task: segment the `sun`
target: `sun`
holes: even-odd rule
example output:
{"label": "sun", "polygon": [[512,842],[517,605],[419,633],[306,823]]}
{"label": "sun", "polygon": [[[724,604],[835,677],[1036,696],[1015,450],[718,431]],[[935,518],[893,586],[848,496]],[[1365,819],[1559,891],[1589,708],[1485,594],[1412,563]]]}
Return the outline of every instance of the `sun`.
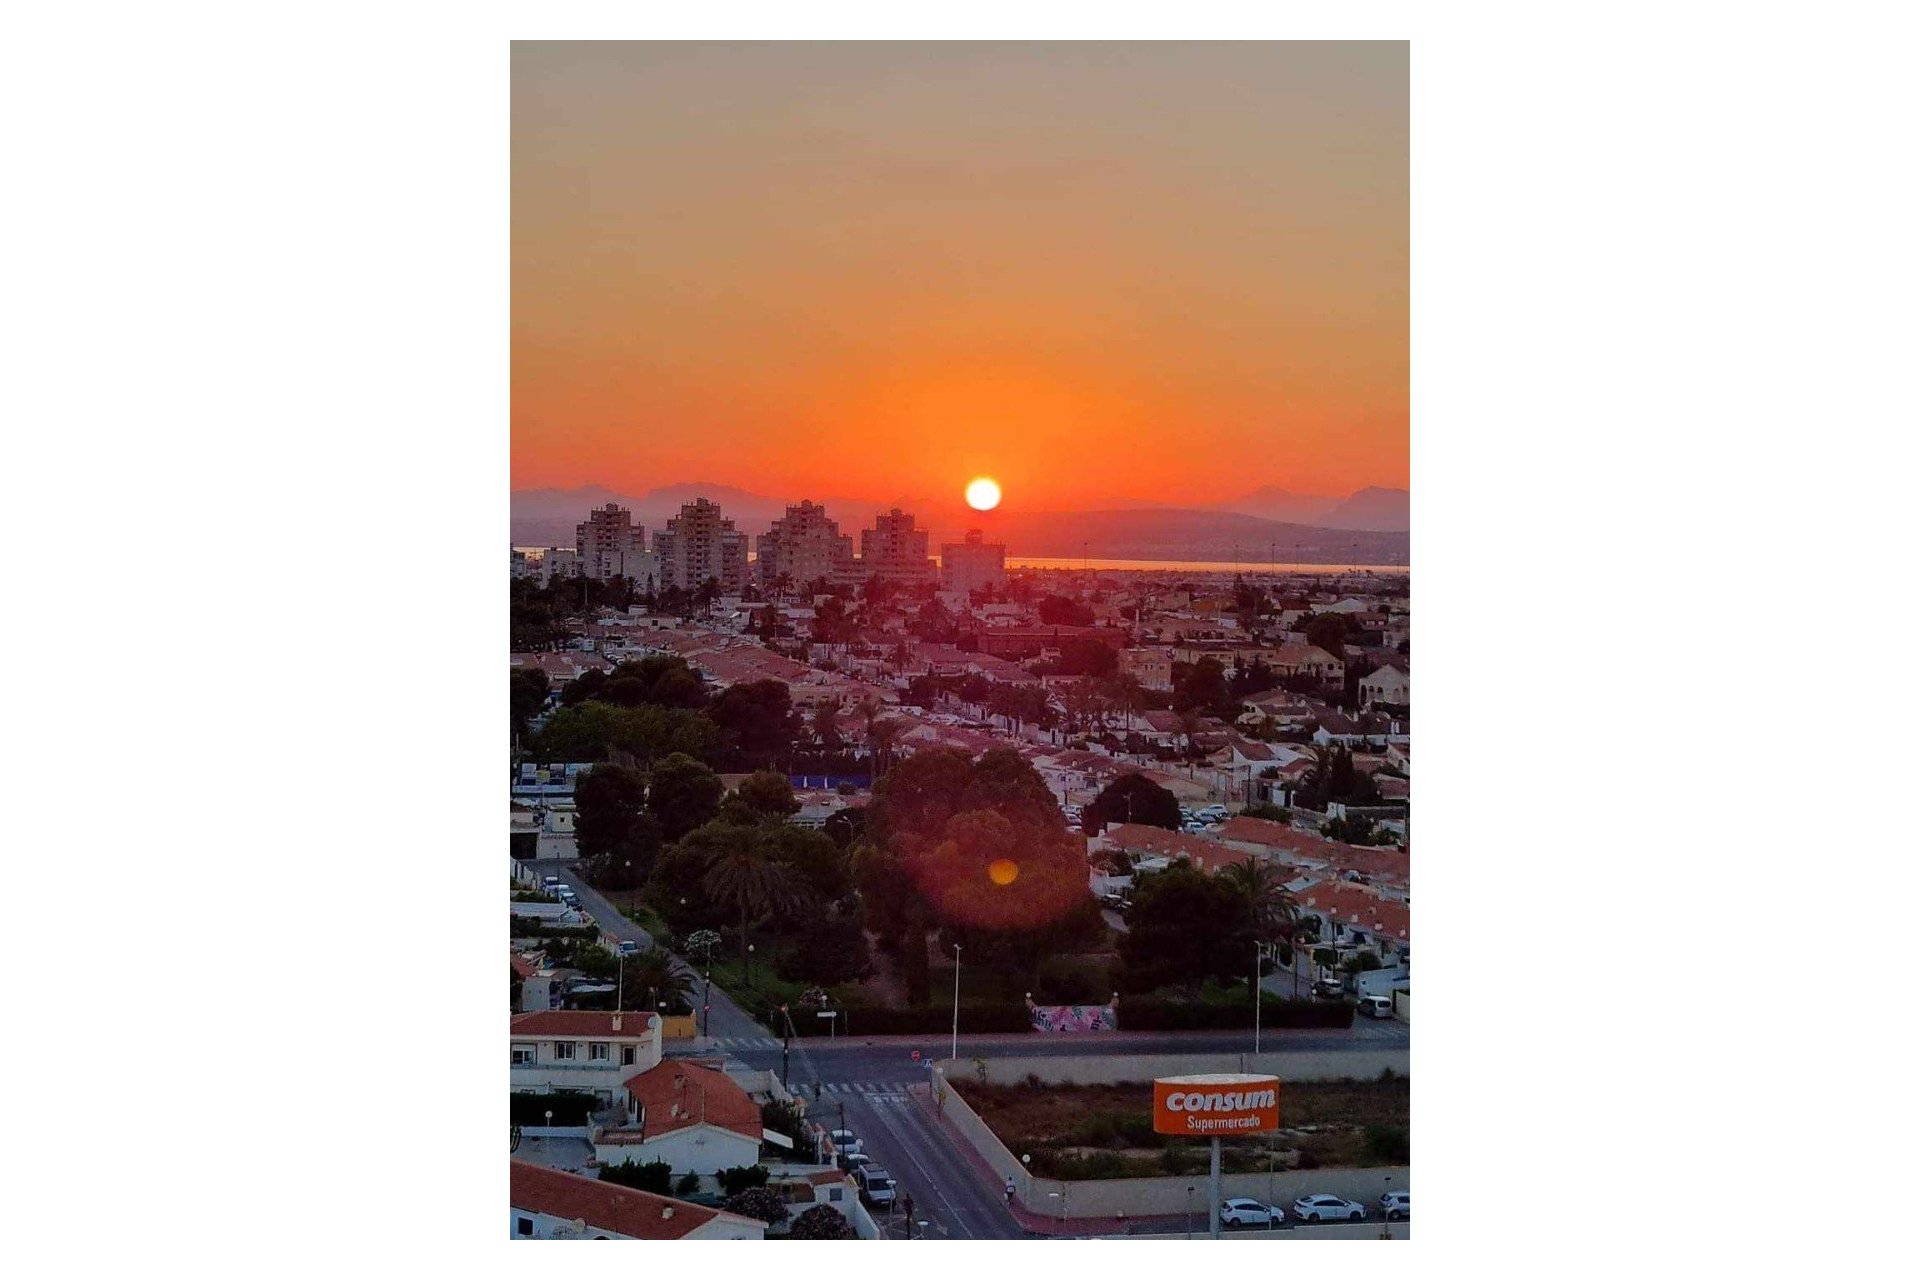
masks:
{"label": "sun", "polygon": [[986,511],[996,508],[1001,500],[1001,490],[996,481],[989,477],[982,476],[974,479],[966,486],[965,497],[969,506],[975,510]]}

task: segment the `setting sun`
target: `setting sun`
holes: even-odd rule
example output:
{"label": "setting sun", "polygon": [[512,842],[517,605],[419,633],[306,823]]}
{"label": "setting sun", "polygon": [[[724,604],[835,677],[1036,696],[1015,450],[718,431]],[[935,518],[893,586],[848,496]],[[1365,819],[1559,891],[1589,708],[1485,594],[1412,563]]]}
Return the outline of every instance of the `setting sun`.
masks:
{"label": "setting sun", "polygon": [[986,511],[996,508],[1001,500],[1001,491],[997,482],[988,477],[978,477],[968,484],[965,491],[965,499],[969,506],[975,510]]}

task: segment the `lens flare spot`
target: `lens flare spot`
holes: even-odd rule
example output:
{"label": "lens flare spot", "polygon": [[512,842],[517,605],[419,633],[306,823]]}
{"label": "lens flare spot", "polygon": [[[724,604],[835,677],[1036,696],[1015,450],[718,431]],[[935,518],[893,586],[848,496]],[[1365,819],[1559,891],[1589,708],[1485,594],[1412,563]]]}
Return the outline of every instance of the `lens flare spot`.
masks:
{"label": "lens flare spot", "polygon": [[1011,885],[1019,876],[1019,867],[1013,860],[1002,858],[994,861],[989,865],[988,874],[993,883],[1000,886]]}
{"label": "lens flare spot", "polygon": [[1000,487],[993,478],[981,476],[974,479],[966,486],[965,497],[969,507],[979,511],[988,511],[998,507],[1002,496]]}

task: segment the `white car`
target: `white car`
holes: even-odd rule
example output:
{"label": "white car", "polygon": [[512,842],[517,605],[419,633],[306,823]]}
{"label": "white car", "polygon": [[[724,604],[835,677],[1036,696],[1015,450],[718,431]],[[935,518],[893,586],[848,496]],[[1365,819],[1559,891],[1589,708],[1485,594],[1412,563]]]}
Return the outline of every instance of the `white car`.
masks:
{"label": "white car", "polygon": [[1295,1218],[1304,1222],[1347,1221],[1364,1221],[1366,1209],[1360,1203],[1346,1200],[1327,1194],[1316,1194],[1297,1199],[1292,1207]]}
{"label": "white car", "polygon": [[1409,1191],[1388,1191],[1381,1197],[1380,1206],[1384,1217],[1389,1221],[1410,1217],[1409,1200]]}
{"label": "white car", "polygon": [[1251,1198],[1233,1198],[1223,1202],[1221,1208],[1221,1222],[1227,1226],[1268,1226],[1277,1225],[1284,1221],[1285,1215],[1283,1210],[1276,1206],[1268,1205]]}

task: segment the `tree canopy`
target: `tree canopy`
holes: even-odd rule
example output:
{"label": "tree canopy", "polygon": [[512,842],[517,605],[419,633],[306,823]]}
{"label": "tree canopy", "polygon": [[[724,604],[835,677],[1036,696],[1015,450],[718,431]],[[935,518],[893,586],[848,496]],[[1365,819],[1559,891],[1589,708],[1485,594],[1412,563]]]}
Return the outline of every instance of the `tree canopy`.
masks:
{"label": "tree canopy", "polygon": [[1129,773],[1117,779],[1102,790],[1097,797],[1082,809],[1082,828],[1089,835],[1097,833],[1107,825],[1128,822],[1159,827],[1169,830],[1179,830],[1182,824],[1178,798],[1170,791],[1140,773]]}
{"label": "tree canopy", "polygon": [[1247,977],[1254,963],[1254,929],[1246,898],[1232,882],[1197,870],[1183,860],[1164,871],[1137,878],[1120,946],[1125,986],[1132,991],[1145,991],[1164,986],[1196,985],[1209,978],[1224,982]]}
{"label": "tree canopy", "polygon": [[655,817],[667,839],[675,840],[714,819],[726,787],[717,774],[698,760],[683,754],[673,754],[659,761],[652,772],[649,789],[648,810]]}

